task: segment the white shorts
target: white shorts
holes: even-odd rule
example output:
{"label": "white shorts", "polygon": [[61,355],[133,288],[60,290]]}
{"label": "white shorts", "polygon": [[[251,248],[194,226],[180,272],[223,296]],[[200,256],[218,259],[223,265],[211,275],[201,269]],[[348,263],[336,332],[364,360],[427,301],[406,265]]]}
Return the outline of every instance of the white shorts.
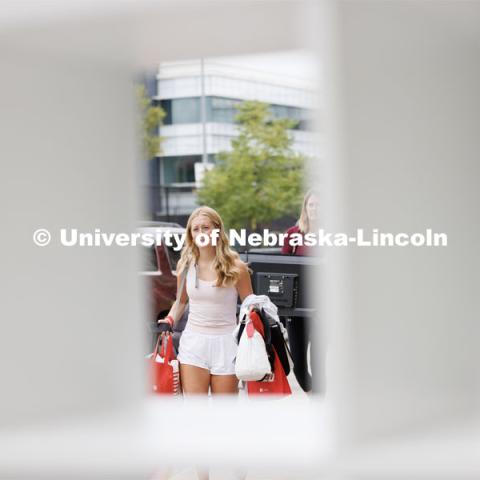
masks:
{"label": "white shorts", "polygon": [[185,329],[180,337],[179,348],[177,359],[181,363],[195,366],[209,370],[212,375],[235,375],[235,359],[238,347],[232,333],[215,335],[211,335],[189,331]]}

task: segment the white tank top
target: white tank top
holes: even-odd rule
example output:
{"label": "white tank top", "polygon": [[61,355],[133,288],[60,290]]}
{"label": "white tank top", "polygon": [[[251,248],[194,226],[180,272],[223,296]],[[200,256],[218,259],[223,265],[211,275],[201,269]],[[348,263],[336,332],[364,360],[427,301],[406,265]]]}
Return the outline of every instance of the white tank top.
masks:
{"label": "white tank top", "polygon": [[195,266],[191,264],[188,270],[186,278],[186,289],[189,300],[189,312],[188,319],[185,331],[189,331],[213,335],[218,334],[227,334],[234,331],[236,324],[236,309],[238,293],[234,286],[226,287],[215,287],[216,281],[207,281],[196,278]]}

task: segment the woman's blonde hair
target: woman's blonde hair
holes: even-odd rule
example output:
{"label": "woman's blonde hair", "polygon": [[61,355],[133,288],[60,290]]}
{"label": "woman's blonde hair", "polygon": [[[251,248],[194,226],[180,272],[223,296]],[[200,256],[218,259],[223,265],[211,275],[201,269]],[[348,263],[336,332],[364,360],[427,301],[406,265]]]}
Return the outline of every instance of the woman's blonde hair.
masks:
{"label": "woman's blonde hair", "polygon": [[194,210],[189,217],[186,228],[186,237],[185,244],[182,250],[181,256],[177,266],[177,274],[180,275],[188,269],[192,262],[197,263],[199,256],[199,249],[193,238],[192,231],[192,223],[194,219],[201,215],[207,216],[213,224],[213,228],[219,230],[216,247],[216,256],[214,262],[214,268],[217,274],[217,281],[215,286],[220,287],[224,287],[234,285],[237,281],[240,275],[240,269],[238,266],[239,254],[229,247],[229,241],[224,228],[223,222],[220,216],[214,209],[207,206],[201,206]]}
{"label": "woman's blonde hair", "polygon": [[318,197],[318,193],[313,190],[308,190],[304,196],[302,208],[300,216],[297,224],[299,228],[302,233],[308,233],[310,229],[310,222],[308,216],[306,207],[309,200],[312,196]]}

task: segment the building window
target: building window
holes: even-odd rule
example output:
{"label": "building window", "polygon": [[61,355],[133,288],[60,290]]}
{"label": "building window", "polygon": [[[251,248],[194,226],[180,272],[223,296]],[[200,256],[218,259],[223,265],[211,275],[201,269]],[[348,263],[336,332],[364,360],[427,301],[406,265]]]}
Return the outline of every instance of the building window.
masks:
{"label": "building window", "polygon": [[[165,125],[194,123],[201,123],[201,101],[200,97],[191,97],[189,98],[167,99],[160,101],[160,105],[166,113],[163,123]],[[210,96],[212,97],[206,97],[206,118],[207,122],[223,123],[235,123],[235,117],[238,112],[236,105],[240,104],[242,100],[230,98]],[[274,104],[270,106],[274,118],[288,118],[297,121],[297,125],[293,128],[296,130],[306,130],[308,125],[308,117],[309,111],[303,108]]]}
{"label": "building window", "polygon": [[[207,97],[206,99],[207,121],[222,123],[235,123],[235,117],[238,112],[236,105],[240,104],[242,100],[222,97]],[[297,121],[297,125],[293,128],[296,130],[305,130],[308,111],[304,108],[274,104],[269,106],[275,119],[276,118],[288,118]]]}
{"label": "building window", "polygon": [[281,105],[271,105],[271,109],[274,117],[278,119],[283,118],[287,118],[293,120],[297,122],[293,129],[296,130],[307,130],[308,114],[308,110],[298,107],[287,106]]}
{"label": "building window", "polygon": [[164,125],[195,123],[200,123],[201,119],[200,101],[200,97],[192,97],[190,98],[182,98],[165,100],[161,100],[160,105],[166,114],[163,120]]}
{"label": "building window", "polygon": [[194,163],[202,161],[202,155],[191,155],[189,156],[170,156],[160,157],[163,165],[163,184],[168,185],[176,183],[190,183],[195,182],[195,176]]}
{"label": "building window", "polygon": [[221,123],[235,123],[235,116],[239,111],[234,107],[242,102],[236,99],[217,97],[207,97],[206,99],[207,121]]}

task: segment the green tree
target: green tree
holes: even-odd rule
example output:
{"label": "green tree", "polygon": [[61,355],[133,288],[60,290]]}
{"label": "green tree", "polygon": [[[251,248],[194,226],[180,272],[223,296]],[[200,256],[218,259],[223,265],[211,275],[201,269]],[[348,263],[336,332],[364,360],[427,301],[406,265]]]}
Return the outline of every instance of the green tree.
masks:
{"label": "green tree", "polygon": [[290,131],[297,123],[289,119],[275,119],[268,105],[257,101],[245,101],[238,105],[238,113],[235,118],[238,123],[239,135],[231,141],[232,151],[218,153],[216,167],[205,173],[202,186],[198,193],[199,203],[209,205],[220,213],[227,228],[248,228],[255,231],[260,224],[267,224],[273,220],[282,216],[297,213],[301,201],[305,158],[292,150],[293,137]]}
{"label": "green tree", "polygon": [[157,130],[166,114],[160,106],[152,106],[150,98],[148,97],[146,89],[144,85],[136,85],[136,91],[137,101],[140,114],[140,131],[142,138],[142,158],[148,160],[159,154],[161,151],[161,143],[163,138],[157,135]]}

